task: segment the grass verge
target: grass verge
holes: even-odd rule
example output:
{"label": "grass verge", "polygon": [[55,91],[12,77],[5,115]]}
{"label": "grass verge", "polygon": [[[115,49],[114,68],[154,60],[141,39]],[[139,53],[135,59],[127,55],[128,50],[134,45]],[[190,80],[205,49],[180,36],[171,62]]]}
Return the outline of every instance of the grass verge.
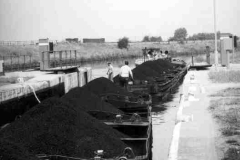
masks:
{"label": "grass verge", "polygon": [[209,75],[210,80],[211,80],[216,83],[236,83],[240,82],[240,71],[230,70],[228,71],[210,71],[208,75]]}
{"label": "grass verge", "polygon": [[240,88],[229,88],[219,92],[216,94],[210,95],[216,97],[220,97],[219,99],[211,100],[210,104],[209,109],[212,113],[213,117],[216,119],[219,124],[221,133],[225,137],[224,152],[224,156],[222,160],[240,160],[240,97],[230,98],[226,98],[226,96],[230,96],[235,97],[233,96],[239,95],[240,89]]}

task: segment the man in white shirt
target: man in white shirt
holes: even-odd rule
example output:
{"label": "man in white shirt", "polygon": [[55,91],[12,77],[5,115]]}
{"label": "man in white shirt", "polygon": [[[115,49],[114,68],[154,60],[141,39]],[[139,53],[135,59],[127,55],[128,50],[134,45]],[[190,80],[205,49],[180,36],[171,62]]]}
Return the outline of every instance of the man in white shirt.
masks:
{"label": "man in white shirt", "polygon": [[128,61],[125,61],[125,65],[120,68],[120,74],[119,72],[120,81],[120,85],[126,89],[127,89],[127,87],[129,79],[133,80],[133,75],[131,69],[128,65],[129,64]]}

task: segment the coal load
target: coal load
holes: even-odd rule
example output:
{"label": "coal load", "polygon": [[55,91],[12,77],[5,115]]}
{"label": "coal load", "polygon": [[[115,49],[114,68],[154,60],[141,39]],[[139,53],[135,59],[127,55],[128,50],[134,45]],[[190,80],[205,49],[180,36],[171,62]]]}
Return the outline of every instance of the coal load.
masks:
{"label": "coal load", "polygon": [[102,111],[114,113],[118,114],[123,112],[119,110],[115,107],[110,104],[105,102],[99,97],[95,94],[87,90],[82,88],[83,87],[79,87],[71,90],[60,99],[64,99],[62,100],[67,101],[71,104],[76,106],[77,107],[82,108],[82,110],[87,111]]}
{"label": "coal load", "polygon": [[124,89],[122,87],[118,86],[108,79],[103,77],[95,79],[84,86],[82,87],[85,89],[92,92],[97,95],[101,95],[109,93],[119,94],[122,95],[130,96],[133,95],[129,92],[128,92]]}
{"label": "coal load", "polygon": [[32,154],[31,154],[24,148],[19,144],[16,144],[12,142],[1,139],[0,142],[0,160],[37,160],[38,158]]}
{"label": "coal load", "polygon": [[151,68],[145,65],[141,65],[137,67],[132,70],[134,78],[134,79],[139,80],[144,80],[153,79],[154,77],[158,77],[160,76],[159,72],[158,72]]}
{"label": "coal load", "polygon": [[85,158],[90,158],[94,157],[94,151],[99,150],[103,150],[106,152],[105,157],[108,158],[116,156],[120,154],[126,146],[120,139],[120,137],[128,137],[104,124],[83,111],[81,107],[71,105],[58,98],[51,98],[42,102],[24,114],[19,120],[14,122],[9,126],[0,131],[0,135],[1,139],[15,143],[20,144],[29,152],[33,154],[53,154],[61,155]]}
{"label": "coal load", "polygon": [[165,74],[170,73],[180,65],[174,64],[166,60],[164,60],[158,59],[160,60],[150,61],[144,62],[144,63],[140,65],[133,69],[133,73],[134,79],[139,80],[148,80],[152,78],[152,79],[157,77],[161,77]]}

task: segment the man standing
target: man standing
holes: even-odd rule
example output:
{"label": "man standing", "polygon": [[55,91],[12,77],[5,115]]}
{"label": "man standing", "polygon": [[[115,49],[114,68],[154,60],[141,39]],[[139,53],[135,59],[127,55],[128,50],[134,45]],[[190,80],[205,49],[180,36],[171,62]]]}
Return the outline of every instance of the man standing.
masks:
{"label": "man standing", "polygon": [[208,64],[212,63],[210,61],[210,47],[208,46],[206,46],[206,60],[207,64]]}
{"label": "man standing", "polygon": [[131,69],[128,65],[129,64],[128,61],[125,61],[125,65],[120,68],[120,74],[119,72],[120,81],[120,85],[126,89],[127,91],[128,82],[130,78],[133,82],[133,75]]}
{"label": "man standing", "polygon": [[108,72],[107,70],[108,79],[112,81],[113,83],[113,65],[112,67],[111,62],[108,62]]}

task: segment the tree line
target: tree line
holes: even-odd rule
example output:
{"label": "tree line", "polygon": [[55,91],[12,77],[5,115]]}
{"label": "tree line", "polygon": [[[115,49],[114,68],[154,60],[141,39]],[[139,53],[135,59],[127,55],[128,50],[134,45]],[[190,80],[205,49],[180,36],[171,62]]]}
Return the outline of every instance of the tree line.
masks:
{"label": "tree line", "polygon": [[[188,34],[186,28],[182,27],[184,28],[180,28],[176,29],[173,36],[168,38],[168,41],[185,41],[189,40],[194,41],[199,40],[203,41],[201,40],[214,40],[215,38],[215,34],[213,33],[208,33],[202,32],[204,33],[198,33],[188,36]],[[144,35],[142,42],[159,42],[163,41],[161,36],[155,36],[157,37],[153,36],[151,37],[146,35],[145,37]],[[220,34],[221,34],[219,30],[217,33],[217,39],[220,39]]]}
{"label": "tree line", "polygon": [[[189,40],[190,41],[194,41],[201,40],[199,41],[208,40],[214,40],[215,38],[215,34],[213,33],[197,33],[190,36],[189,37],[186,28],[182,27],[183,28],[179,28],[174,31],[174,35],[173,36],[168,38],[168,41],[178,41],[178,42],[183,44],[184,42]],[[145,35],[142,40],[142,42],[162,42],[163,40],[161,36],[153,36]],[[119,49],[128,48],[129,44],[129,39],[126,37],[119,39],[118,44]],[[218,31],[217,34],[217,39],[220,39],[220,31]],[[239,39],[239,37],[236,38]]]}

